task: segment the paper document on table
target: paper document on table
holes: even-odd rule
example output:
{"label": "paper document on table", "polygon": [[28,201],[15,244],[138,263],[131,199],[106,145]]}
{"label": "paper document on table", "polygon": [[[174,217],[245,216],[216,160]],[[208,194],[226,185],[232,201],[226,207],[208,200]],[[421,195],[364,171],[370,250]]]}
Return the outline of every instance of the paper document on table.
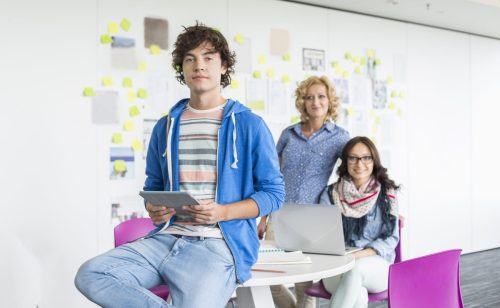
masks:
{"label": "paper document on table", "polygon": [[269,252],[259,253],[257,263],[255,263],[261,265],[268,264],[305,264],[312,263],[311,257],[306,256],[300,251],[287,252],[281,251],[274,252]]}

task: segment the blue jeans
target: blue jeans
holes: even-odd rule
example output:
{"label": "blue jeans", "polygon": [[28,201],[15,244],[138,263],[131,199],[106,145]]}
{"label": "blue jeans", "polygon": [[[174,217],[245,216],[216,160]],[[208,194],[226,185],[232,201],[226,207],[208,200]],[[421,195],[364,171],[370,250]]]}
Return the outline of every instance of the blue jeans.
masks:
{"label": "blue jeans", "polygon": [[[209,307],[220,308],[226,305],[236,287],[236,279],[234,263],[232,255],[224,240],[220,239],[182,236],[178,237],[167,234],[158,234],[151,237],[123,245],[87,261],[80,268],[75,279],[75,284],[79,291],[96,304],[105,307],[186,307],[190,308],[203,307]],[[164,282],[168,285],[172,299],[171,305],[147,290]]]}

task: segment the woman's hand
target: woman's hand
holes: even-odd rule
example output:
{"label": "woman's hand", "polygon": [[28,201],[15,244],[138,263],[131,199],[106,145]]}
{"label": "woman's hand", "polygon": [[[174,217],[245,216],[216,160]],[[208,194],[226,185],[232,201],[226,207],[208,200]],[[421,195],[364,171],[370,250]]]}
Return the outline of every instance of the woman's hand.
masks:
{"label": "woman's hand", "polygon": [[167,206],[155,206],[148,202],[146,205],[146,209],[148,212],[149,217],[152,219],[153,223],[157,225],[165,223],[169,221],[174,214],[175,216],[175,209],[166,207]]}
{"label": "woman's hand", "polygon": [[352,253],[355,259],[357,259],[370,256],[375,255],[377,254],[375,250],[373,248],[369,247]]}

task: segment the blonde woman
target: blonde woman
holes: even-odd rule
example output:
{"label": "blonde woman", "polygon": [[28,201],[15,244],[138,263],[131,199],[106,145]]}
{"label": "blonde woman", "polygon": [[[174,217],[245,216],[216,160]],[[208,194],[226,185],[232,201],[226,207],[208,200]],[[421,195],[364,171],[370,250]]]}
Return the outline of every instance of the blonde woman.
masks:
{"label": "blonde woman", "polygon": [[[335,164],[345,144],[349,139],[348,132],[334,123],[337,119],[340,102],[334,88],[326,76],[311,76],[300,83],[295,92],[296,99],[295,104],[300,116],[300,122],[285,129],[280,136],[277,146],[281,170],[285,180],[285,203],[298,203],[315,204],[319,203],[321,193],[327,184]],[[275,304],[278,308],[301,307],[315,307],[315,298],[304,297],[304,292],[313,282],[295,283],[296,298],[289,289],[282,285],[271,287]],[[259,237],[262,238],[266,232],[265,238],[270,240],[274,239],[271,222],[264,215],[259,222],[258,229]]]}

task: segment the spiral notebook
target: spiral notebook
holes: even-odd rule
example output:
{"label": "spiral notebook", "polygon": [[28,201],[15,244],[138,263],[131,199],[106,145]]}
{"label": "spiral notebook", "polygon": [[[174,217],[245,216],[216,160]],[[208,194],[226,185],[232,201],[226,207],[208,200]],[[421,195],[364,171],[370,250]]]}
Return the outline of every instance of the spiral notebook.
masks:
{"label": "spiral notebook", "polygon": [[307,256],[302,253],[302,251],[297,251],[287,252],[282,249],[277,247],[274,242],[266,241],[261,241],[261,244],[259,248],[259,252],[258,259],[256,263],[258,265],[268,265],[291,264],[305,264],[312,263],[311,259]]}

